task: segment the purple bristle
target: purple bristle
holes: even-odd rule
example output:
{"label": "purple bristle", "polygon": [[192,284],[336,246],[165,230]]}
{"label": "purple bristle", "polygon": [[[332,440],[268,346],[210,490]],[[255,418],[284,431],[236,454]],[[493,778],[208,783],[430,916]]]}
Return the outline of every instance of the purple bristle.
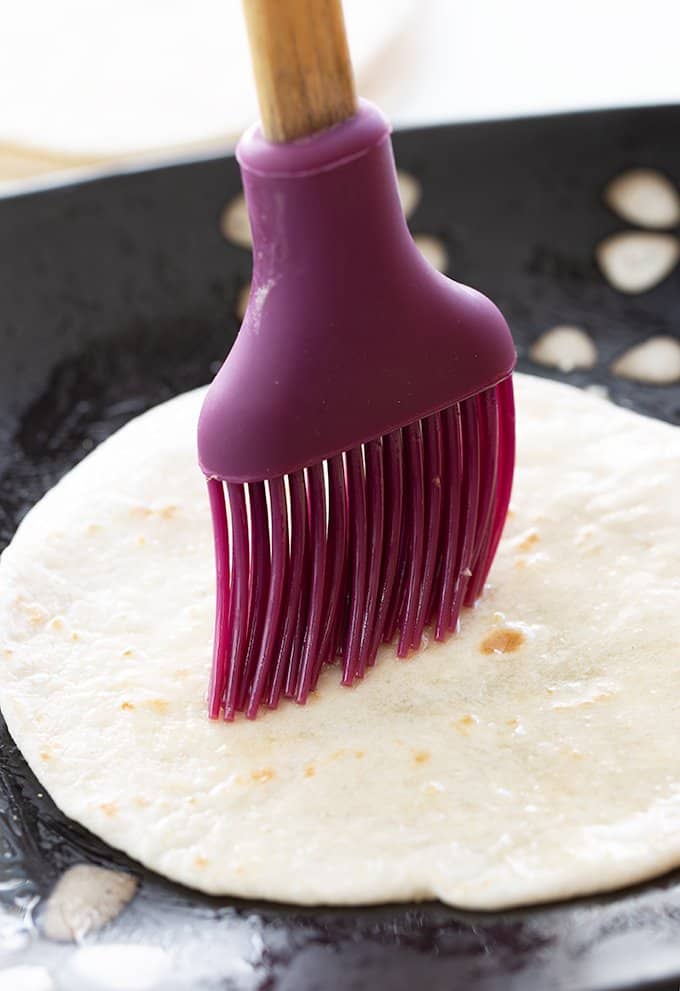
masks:
{"label": "purple bristle", "polygon": [[341,655],[341,681],[350,686],[372,666],[381,642],[391,640],[398,629],[397,653],[403,657],[422,644],[424,630],[432,623],[435,640],[443,640],[457,629],[462,607],[472,605],[481,594],[499,542],[508,507],[514,463],[514,413],[512,383],[509,378],[483,393],[302,471],[261,483],[237,484],[210,478],[208,484],[214,527],[217,585],[213,666],[209,692],[209,716],[231,720],[239,710],[254,719],[262,705],[275,708],[283,695],[303,704],[315,688],[324,665]]}

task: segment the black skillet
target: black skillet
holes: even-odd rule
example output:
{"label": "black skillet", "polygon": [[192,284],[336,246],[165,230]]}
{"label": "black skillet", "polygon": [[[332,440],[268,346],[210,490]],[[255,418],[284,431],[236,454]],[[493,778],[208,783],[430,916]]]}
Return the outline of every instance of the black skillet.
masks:
{"label": "black skillet", "polygon": [[[235,297],[250,273],[250,254],[225,242],[218,229],[219,212],[240,186],[234,159],[221,158],[91,181],[0,200],[0,547],[6,544],[25,510],[90,449],[130,418],[160,401],[210,380],[236,334]],[[676,874],[616,894],[554,906],[488,914],[462,912],[434,903],[355,909],[308,909],[205,897],[171,884],[137,866],[65,818],[41,790],[3,727],[0,739],[0,898],[6,907],[35,918],[41,899],[66,866],[83,861],[130,869],[142,879],[139,895],[98,938],[102,941],[160,944],[171,950],[176,968],[162,988],[304,991],[315,989],[523,989],[674,988],[680,984],[680,876]],[[594,246],[605,235],[626,226],[601,203],[602,188],[611,177],[630,165],[653,166],[680,183],[680,106],[430,128],[395,135],[398,163],[420,179],[425,194],[411,222],[413,231],[438,235],[447,245],[451,274],[483,290],[499,303],[514,328],[522,369],[583,385],[607,385],[614,402],[680,424],[680,387],[639,386],[612,377],[608,369],[615,356],[654,333],[680,335],[680,272],[640,297],[625,297],[607,286],[594,262]],[[600,356],[596,369],[564,376],[532,366],[527,346],[542,330],[562,322],[581,324],[593,334]],[[48,943],[34,931],[23,949],[9,950],[0,933],[0,965],[46,961],[58,976],[74,949]]]}

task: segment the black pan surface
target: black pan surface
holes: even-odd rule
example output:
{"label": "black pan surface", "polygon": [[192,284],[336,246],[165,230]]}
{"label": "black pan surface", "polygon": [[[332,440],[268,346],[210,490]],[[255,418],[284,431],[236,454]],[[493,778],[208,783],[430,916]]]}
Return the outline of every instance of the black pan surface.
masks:
{"label": "black pan surface", "polygon": [[[225,242],[218,229],[219,213],[241,184],[233,158],[220,158],[96,180],[0,200],[0,548],[9,541],[22,515],[64,472],[125,421],[164,399],[210,380],[236,335],[235,297],[250,275],[250,253]],[[38,919],[41,901],[65,867],[83,861],[128,869],[141,879],[139,894],[127,909],[92,941],[162,945],[172,953],[175,971],[161,983],[167,989],[257,991],[472,989],[601,991],[612,988],[678,988],[680,981],[680,874],[613,894],[559,905],[490,914],[462,912],[435,903],[354,909],[307,909],[200,896],[149,873],[65,818],[42,791],[3,726],[0,736],[0,899],[10,918]],[[680,275],[677,270],[653,291],[629,298],[608,287],[594,262],[594,246],[604,235],[627,226],[602,205],[602,188],[622,168],[637,165],[659,168],[680,184],[680,106],[428,128],[395,135],[398,164],[420,178],[424,194],[410,225],[415,233],[435,234],[446,243],[452,275],[485,291],[501,305],[515,332],[522,370],[608,388],[614,402],[680,424],[680,387],[643,386],[613,378],[608,369],[614,357],[655,333],[680,336]],[[590,331],[600,351],[594,370],[563,375],[531,365],[527,347],[540,332],[557,323],[577,323]],[[21,939],[7,941],[0,926],[0,964],[47,963],[61,988],[73,947],[49,943],[31,926]]]}

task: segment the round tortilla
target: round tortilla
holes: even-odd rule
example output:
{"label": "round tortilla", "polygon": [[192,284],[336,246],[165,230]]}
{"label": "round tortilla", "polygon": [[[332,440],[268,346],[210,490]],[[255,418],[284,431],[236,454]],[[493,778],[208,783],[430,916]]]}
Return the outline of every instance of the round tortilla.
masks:
{"label": "round tortilla", "polygon": [[648,877],[680,864],[680,582],[677,563],[680,522],[680,431],[568,387],[517,375],[519,455],[511,515],[486,594],[476,609],[465,611],[460,635],[403,663],[387,648],[361,686],[341,688],[337,669],[328,669],[307,707],[286,703],[255,721],[211,722],[205,717],[214,593],[211,533],[205,485],[196,465],[195,426],[203,391],[183,395],[134,420],[84,460],[30,512],[0,562],[0,702],[11,732],[38,777],[64,812],[152,869],[204,891],[305,903],[347,904],[437,897],[457,906],[491,909],[599,891]]}

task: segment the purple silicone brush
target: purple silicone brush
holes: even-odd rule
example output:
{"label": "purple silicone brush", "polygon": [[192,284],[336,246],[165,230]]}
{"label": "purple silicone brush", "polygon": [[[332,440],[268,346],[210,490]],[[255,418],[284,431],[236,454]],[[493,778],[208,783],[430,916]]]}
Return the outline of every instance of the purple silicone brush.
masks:
{"label": "purple silicone brush", "polygon": [[388,124],[376,107],[356,100],[339,0],[244,0],[263,123],[247,132],[237,147],[253,235],[254,271],[249,305],[236,343],[207,393],[198,428],[200,465],[207,476],[216,547],[217,604],[209,715],[231,720],[240,710],[253,719],[262,705],[275,707],[283,696],[304,704],[324,665],[341,656],[342,684],[351,685],[373,664],[380,644],[397,639],[400,658],[419,646],[429,623],[440,641],[456,630],[462,605],[472,606],[482,591],[506,517],[514,466],[513,343],[503,316],[486,297],[439,274],[422,257],[411,239],[400,205]]}

